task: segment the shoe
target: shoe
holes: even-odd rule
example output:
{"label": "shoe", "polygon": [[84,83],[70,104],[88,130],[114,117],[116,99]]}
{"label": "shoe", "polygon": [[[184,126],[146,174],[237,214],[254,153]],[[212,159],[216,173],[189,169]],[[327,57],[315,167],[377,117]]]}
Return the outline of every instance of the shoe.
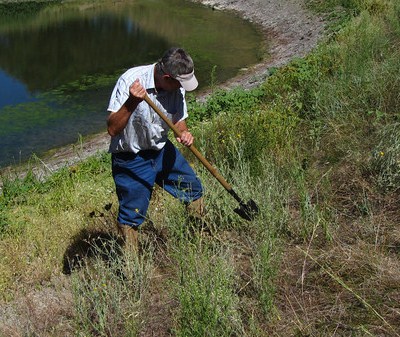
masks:
{"label": "shoe", "polygon": [[124,241],[124,251],[137,254],[138,252],[138,229],[134,227],[127,225],[118,223],[118,230]]}

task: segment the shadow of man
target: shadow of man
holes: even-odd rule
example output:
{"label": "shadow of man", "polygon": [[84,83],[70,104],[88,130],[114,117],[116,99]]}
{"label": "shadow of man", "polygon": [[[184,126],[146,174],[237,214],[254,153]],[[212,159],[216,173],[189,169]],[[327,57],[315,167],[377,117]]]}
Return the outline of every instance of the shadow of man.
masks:
{"label": "shadow of man", "polygon": [[109,262],[121,256],[122,256],[123,239],[118,235],[104,231],[96,230],[83,229],[72,238],[71,243],[66,250],[63,257],[63,274],[70,275],[74,269],[75,270],[81,268],[86,265],[91,258],[100,258],[105,262]]}

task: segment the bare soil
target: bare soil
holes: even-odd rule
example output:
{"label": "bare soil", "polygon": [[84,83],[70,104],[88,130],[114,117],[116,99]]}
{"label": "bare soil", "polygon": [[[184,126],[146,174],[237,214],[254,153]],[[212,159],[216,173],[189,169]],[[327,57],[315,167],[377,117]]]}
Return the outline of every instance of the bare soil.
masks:
{"label": "bare soil", "polygon": [[[231,88],[237,86],[241,86],[245,88],[250,88],[263,82],[269,75],[269,68],[282,66],[294,58],[304,56],[314,48],[322,35],[325,21],[305,8],[305,0],[190,0],[210,7],[210,10],[225,10],[232,11],[234,15],[239,15],[258,26],[264,35],[263,47],[264,53],[262,61],[256,65],[251,65],[226,83],[221,84],[221,88]],[[109,138],[108,133],[104,132],[85,138],[81,144],[73,144],[51,151],[40,159],[40,163],[32,169],[38,178],[42,178],[62,167],[71,165],[100,151],[108,150]],[[208,92],[198,93],[198,100],[206,97]],[[2,171],[10,170],[10,168]]]}
{"label": "bare soil", "polygon": [[265,53],[263,61],[246,69],[246,71],[224,84],[223,86],[235,86],[240,85],[244,87],[250,87],[258,84],[265,80],[269,74],[268,69],[272,67],[278,67],[286,63],[295,57],[301,57],[307,54],[311,49],[315,47],[323,32],[324,24],[322,17],[317,16],[304,7],[307,0],[196,0],[191,0],[210,7],[215,10],[230,10],[253,23],[257,25],[263,33],[264,39],[264,47]]}

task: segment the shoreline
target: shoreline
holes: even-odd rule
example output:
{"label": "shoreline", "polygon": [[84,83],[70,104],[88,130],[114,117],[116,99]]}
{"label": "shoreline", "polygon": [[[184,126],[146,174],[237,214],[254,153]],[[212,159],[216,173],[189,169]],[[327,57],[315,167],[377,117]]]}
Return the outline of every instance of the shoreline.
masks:
{"label": "shoreline", "polygon": [[[259,27],[263,35],[262,48],[263,52],[262,61],[245,69],[235,77],[217,86],[223,89],[227,89],[239,86],[250,88],[258,85],[265,81],[268,76],[270,67],[280,67],[296,57],[303,57],[315,47],[322,35],[324,24],[322,19],[304,8],[306,0],[190,0],[190,1],[203,4],[213,10],[224,10],[231,11]],[[39,179],[43,179],[63,167],[72,165],[99,152],[107,151],[110,138],[107,132],[96,134],[84,137],[81,143],[70,144],[49,151],[37,159],[37,164],[26,163],[19,165],[13,165],[0,169],[1,174],[18,171],[26,172],[27,168],[31,168],[34,175]],[[206,90],[196,96],[199,100],[204,99],[209,95]]]}
{"label": "shoreline", "polygon": [[272,67],[279,67],[287,63],[295,57],[303,57],[307,54],[316,46],[322,35],[325,25],[323,18],[313,13],[304,7],[306,0],[195,0],[190,0],[190,1],[202,4],[216,10],[224,10],[231,11],[246,20],[258,26],[263,35],[262,48],[264,52],[262,61],[254,65],[250,66],[242,73],[220,85],[223,88],[229,88],[237,86],[242,86],[248,88],[261,84],[269,75],[268,69]]}

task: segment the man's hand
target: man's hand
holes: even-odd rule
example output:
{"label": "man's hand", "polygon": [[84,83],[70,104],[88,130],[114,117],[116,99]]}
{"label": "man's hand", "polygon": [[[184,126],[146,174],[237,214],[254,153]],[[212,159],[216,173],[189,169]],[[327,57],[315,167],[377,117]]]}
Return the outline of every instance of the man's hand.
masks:
{"label": "man's hand", "polygon": [[136,79],[130,87],[129,89],[130,95],[131,95],[133,99],[135,99],[140,102],[143,100],[146,94],[146,90],[141,84],[139,80],[140,79]]}
{"label": "man's hand", "polygon": [[177,141],[182,144],[186,146],[190,146],[192,145],[194,141],[194,137],[193,136],[189,131],[186,130],[182,132],[180,137],[176,137]]}
{"label": "man's hand", "polygon": [[139,80],[140,79],[136,79],[130,87],[129,90],[130,95],[128,99],[124,104],[131,113],[135,110],[139,103],[141,103],[144,99],[146,95],[146,90],[141,84]]}
{"label": "man's hand", "polygon": [[125,127],[132,113],[143,100],[146,94],[146,90],[140,83],[139,79],[136,79],[130,87],[129,90],[129,97],[127,100],[117,112],[111,112],[108,117],[107,122],[108,128],[108,132],[111,136],[115,136],[121,132]]}

